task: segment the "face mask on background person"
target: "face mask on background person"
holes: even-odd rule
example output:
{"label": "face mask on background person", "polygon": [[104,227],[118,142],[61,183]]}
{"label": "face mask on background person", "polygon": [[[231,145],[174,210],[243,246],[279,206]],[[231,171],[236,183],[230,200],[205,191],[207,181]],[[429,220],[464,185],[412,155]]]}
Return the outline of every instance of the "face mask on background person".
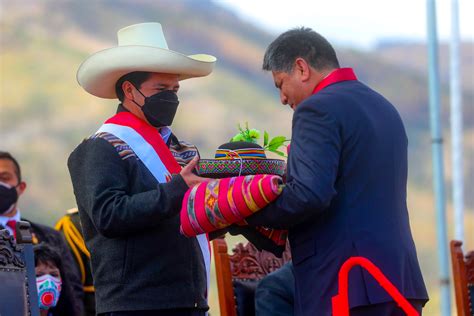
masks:
{"label": "face mask on background person", "polygon": [[38,290],[39,308],[42,310],[47,310],[51,308],[56,306],[58,302],[61,290],[62,283],[60,278],[48,274],[36,277],[37,292]]}
{"label": "face mask on background person", "polygon": [[137,89],[140,94],[145,98],[145,102],[143,106],[140,106],[136,101],[131,100],[141,108],[146,118],[151,125],[158,128],[171,125],[175,116],[179,102],[177,95],[174,91],[170,90],[165,90],[157,93],[146,98],[141,91]]}
{"label": "face mask on background person", "polygon": [[10,185],[3,182],[0,182],[0,215],[6,214],[12,210],[18,199],[18,194],[16,190],[16,186],[10,186]]}

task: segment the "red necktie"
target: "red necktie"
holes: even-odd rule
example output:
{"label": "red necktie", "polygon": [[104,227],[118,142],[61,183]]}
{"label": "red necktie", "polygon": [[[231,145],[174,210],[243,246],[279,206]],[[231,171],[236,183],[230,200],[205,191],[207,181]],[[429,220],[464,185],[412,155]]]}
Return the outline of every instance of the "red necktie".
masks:
{"label": "red necktie", "polygon": [[5,224],[13,230],[13,235],[16,240],[16,220],[10,220]]}

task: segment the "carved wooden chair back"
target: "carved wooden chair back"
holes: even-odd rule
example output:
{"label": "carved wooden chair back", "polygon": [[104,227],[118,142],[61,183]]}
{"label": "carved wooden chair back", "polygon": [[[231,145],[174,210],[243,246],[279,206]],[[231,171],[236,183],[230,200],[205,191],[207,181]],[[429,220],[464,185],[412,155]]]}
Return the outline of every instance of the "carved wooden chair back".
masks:
{"label": "carved wooden chair back", "polygon": [[19,316],[23,316],[30,315],[35,316],[39,315],[38,298],[36,286],[36,279],[34,257],[32,245],[32,239],[30,231],[30,224],[27,222],[17,222],[16,232],[17,240],[12,237],[6,229],[0,229],[0,311],[0,315]]}
{"label": "carved wooden chair back", "polygon": [[213,239],[212,244],[215,261],[220,313],[221,316],[250,316],[255,313],[254,306],[254,292],[259,280],[260,280],[268,274],[276,270],[291,259],[290,251],[288,246],[283,254],[282,258],[277,258],[271,252],[257,250],[255,246],[249,242],[245,245],[241,243],[237,244],[232,251],[232,255],[228,254],[227,244],[223,236],[222,238]]}
{"label": "carved wooden chair back", "polygon": [[462,241],[451,240],[450,247],[452,263],[454,286],[455,290],[456,304],[458,316],[470,316],[474,315],[474,251],[470,251],[465,256],[462,250]]}

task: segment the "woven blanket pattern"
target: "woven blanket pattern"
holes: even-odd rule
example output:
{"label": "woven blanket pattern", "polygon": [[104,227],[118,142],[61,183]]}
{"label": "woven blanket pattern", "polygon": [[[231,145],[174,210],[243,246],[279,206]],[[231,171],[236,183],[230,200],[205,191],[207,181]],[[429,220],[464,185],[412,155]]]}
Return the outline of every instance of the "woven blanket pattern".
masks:
{"label": "woven blanket pattern", "polygon": [[197,147],[187,142],[179,140],[179,145],[175,144],[170,144],[169,148],[173,156],[180,166],[183,167],[187,165],[198,153]]}
{"label": "woven blanket pattern", "polygon": [[136,159],[136,155],[133,151],[128,144],[127,144],[122,140],[114,135],[106,132],[101,132],[93,135],[89,137],[90,139],[101,138],[107,141],[112,145],[113,145],[122,160],[123,160],[127,159],[131,157],[135,157]]}
{"label": "woven blanket pattern", "polygon": [[[241,225],[245,223],[244,219],[263,208],[278,197],[281,193],[283,187],[281,177],[276,175],[260,174],[219,179],[201,183],[188,190],[184,197],[180,215],[181,223],[181,233],[186,236],[190,237],[224,228],[232,224],[237,224]],[[258,231],[268,238],[272,240],[278,245],[284,245],[286,238],[286,232],[259,227]]]}
{"label": "woven blanket pattern", "polygon": [[251,174],[274,174],[283,176],[286,169],[286,165],[285,161],[276,159],[268,159],[264,160],[254,159],[243,159],[242,161],[238,159],[234,160],[216,160],[200,159],[197,170],[199,175],[214,174],[239,174],[240,171],[242,175]]}

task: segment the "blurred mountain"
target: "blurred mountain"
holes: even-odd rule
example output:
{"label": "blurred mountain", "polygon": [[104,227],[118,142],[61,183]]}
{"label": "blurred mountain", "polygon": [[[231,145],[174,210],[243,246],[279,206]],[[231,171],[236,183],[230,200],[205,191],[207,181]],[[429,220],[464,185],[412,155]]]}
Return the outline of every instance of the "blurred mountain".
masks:
{"label": "blurred mountain", "polygon": [[[19,159],[29,187],[21,201],[22,211],[28,218],[50,224],[75,204],[66,163],[69,154],[82,139],[95,132],[102,122],[115,112],[117,102],[113,100],[101,100],[85,93],[75,80],[75,73],[81,62],[91,53],[116,45],[116,30],[131,24],[152,21],[161,21],[170,49],[187,54],[206,53],[215,55],[218,59],[215,71],[209,77],[182,81],[180,96],[181,104],[173,128],[178,137],[195,143],[200,149],[201,157],[213,157],[214,150],[237,132],[237,123],[249,122],[250,127],[268,131],[272,135],[291,135],[291,110],[281,105],[270,74],[261,71],[261,62],[265,48],[275,37],[240,19],[232,12],[208,0],[112,0],[90,1],[55,0],[0,0],[0,150],[8,150]],[[431,156],[425,50],[421,44],[385,43],[372,52],[336,48],[342,66],[354,67],[359,79],[381,93],[397,107],[405,123],[409,137],[409,199],[412,225],[424,272],[429,284],[436,284],[436,249],[434,231],[434,207],[431,186]],[[474,122],[472,70],[472,42],[462,46],[462,55],[465,114],[465,156],[474,158]],[[472,210],[474,203],[474,162],[466,158],[466,199],[470,221],[466,221],[466,231],[474,231]],[[450,178],[449,151],[449,103],[447,82],[445,78],[441,90],[443,125],[445,129],[447,184]],[[442,79],[446,77],[446,57],[442,52]]]}
{"label": "blurred mountain", "polygon": [[[423,74],[427,72],[427,61],[426,57],[427,51],[427,47],[425,43],[410,41],[387,41],[379,42],[376,48],[382,59],[392,64],[398,65],[410,70],[414,70]],[[466,104],[472,103],[473,99],[474,91],[474,42],[464,42],[460,43],[461,82],[467,97]],[[449,44],[441,42],[439,46],[438,53],[439,57],[440,79],[443,84],[449,84]]]}

